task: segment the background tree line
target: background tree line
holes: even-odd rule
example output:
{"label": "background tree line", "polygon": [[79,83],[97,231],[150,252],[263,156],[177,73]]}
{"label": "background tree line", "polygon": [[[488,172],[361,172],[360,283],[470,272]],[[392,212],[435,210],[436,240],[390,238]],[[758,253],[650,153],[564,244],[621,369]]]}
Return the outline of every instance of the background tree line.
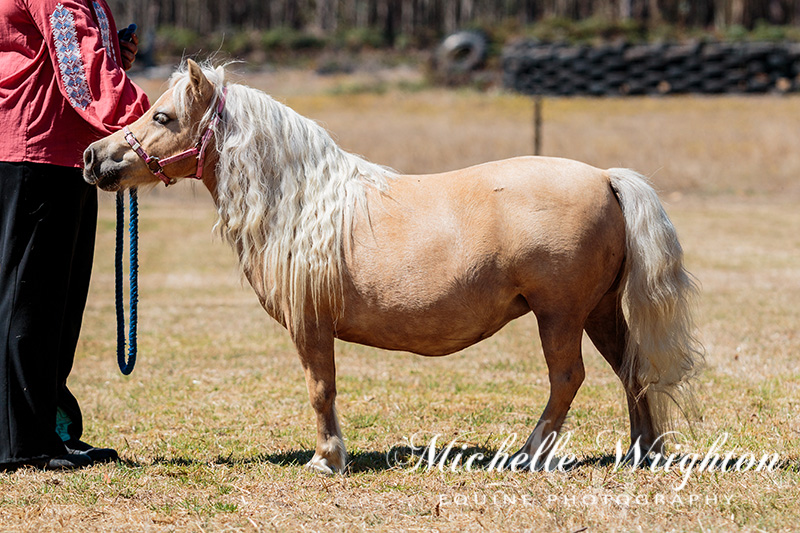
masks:
{"label": "background tree line", "polygon": [[259,31],[263,32],[280,28],[323,38],[349,31],[372,31],[385,47],[396,45],[399,38],[416,45],[427,46],[449,33],[463,28],[488,28],[500,25],[524,27],[546,20],[574,21],[591,19],[623,24],[632,24],[644,29],[665,25],[681,28],[700,28],[720,31],[732,27],[750,29],[761,23],[776,25],[800,25],[800,0],[268,0],[140,0],[134,1],[108,0],[121,27],[133,20],[140,26],[140,36],[155,35],[156,28],[167,28],[171,31],[189,31],[201,36],[216,32]]}

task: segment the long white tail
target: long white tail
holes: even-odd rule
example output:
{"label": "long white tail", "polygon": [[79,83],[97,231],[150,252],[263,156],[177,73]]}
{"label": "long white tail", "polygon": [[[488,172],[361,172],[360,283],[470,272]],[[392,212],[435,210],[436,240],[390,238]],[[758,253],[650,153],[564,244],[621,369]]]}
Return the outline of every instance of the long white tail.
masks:
{"label": "long white tail", "polygon": [[652,187],[645,177],[631,170],[615,168],[607,171],[611,185],[618,197],[625,219],[627,252],[624,279],[623,302],[629,331],[623,365],[624,374],[631,384],[638,384],[647,398],[656,431],[660,433],[671,428],[673,406],[683,410],[686,403],[692,403],[690,383],[704,359],[703,347],[694,336],[693,303],[700,291],[683,264],[683,252],[674,227]]}

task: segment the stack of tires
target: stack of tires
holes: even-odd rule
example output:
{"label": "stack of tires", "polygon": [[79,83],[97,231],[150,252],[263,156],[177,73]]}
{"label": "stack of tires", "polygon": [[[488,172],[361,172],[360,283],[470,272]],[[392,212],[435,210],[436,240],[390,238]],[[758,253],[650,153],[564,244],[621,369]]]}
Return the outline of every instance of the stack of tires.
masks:
{"label": "stack of tires", "polygon": [[800,90],[800,43],[704,43],[635,45],[621,44],[597,46],[570,46],[562,44],[543,44],[532,41],[523,41],[507,47],[503,54],[503,74],[506,87],[525,94],[564,95],[590,95],[594,96],[698,93],[706,94],[784,92]]}

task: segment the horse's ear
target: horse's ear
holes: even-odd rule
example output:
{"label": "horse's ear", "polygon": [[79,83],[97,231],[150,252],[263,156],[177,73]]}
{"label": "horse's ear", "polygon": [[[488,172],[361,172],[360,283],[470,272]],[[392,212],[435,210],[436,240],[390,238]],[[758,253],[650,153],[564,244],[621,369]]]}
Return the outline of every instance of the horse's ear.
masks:
{"label": "horse's ear", "polygon": [[213,85],[207,78],[202,71],[201,67],[197,63],[191,59],[188,59],[187,61],[192,93],[193,92],[199,99],[210,97],[214,90]]}

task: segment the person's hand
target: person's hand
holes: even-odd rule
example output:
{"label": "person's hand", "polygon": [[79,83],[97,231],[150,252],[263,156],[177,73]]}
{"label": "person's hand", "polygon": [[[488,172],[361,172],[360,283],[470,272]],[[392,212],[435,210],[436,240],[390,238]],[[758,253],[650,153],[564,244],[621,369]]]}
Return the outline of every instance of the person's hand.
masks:
{"label": "person's hand", "polygon": [[138,49],[138,36],[134,33],[132,36],[130,41],[120,41],[120,49],[122,57],[122,68],[126,71],[130,69],[135,60]]}

